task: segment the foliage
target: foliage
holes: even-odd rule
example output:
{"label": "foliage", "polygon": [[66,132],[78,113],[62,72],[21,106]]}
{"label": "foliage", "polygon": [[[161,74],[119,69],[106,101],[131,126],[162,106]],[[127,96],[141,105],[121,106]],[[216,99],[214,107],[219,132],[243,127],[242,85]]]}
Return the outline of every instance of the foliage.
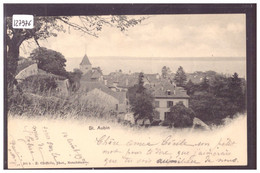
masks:
{"label": "foliage", "polygon": [[228,97],[229,95],[229,81],[227,77],[223,75],[216,75],[212,80],[210,84],[210,93],[211,93],[217,97]]}
{"label": "foliage", "polygon": [[[68,116],[75,115],[75,118],[82,116],[90,117],[107,118],[109,117],[111,120],[111,113],[106,111],[102,104],[96,105],[98,104],[90,104],[89,100],[86,100],[84,93],[75,93],[69,97],[61,99],[57,97],[50,92],[45,94],[39,94],[40,92],[35,93],[25,92],[18,92],[15,90],[12,95],[8,97],[9,101],[8,100],[9,106],[9,114],[17,115],[38,116],[46,116],[50,115],[56,117],[60,117],[62,118]],[[84,102],[81,100],[84,99]]]}
{"label": "foliage", "polygon": [[[242,82],[240,78],[239,78],[237,73],[233,73],[235,74],[229,79],[229,85],[228,83],[230,97],[230,101],[234,103],[234,105],[238,107],[238,111],[240,112],[244,112],[242,111],[245,110],[246,106],[246,102],[245,94],[242,87]],[[233,110],[234,111],[237,109]]]}
{"label": "foliage", "polygon": [[201,91],[208,91],[210,86],[209,83],[209,81],[207,77],[204,77],[202,81],[199,86]]}
{"label": "foliage", "polygon": [[143,92],[141,91],[145,90],[144,85],[143,87],[144,83],[144,74],[145,73],[141,72],[138,77],[138,86],[140,91],[138,92]]}
{"label": "foliage", "polygon": [[10,92],[11,94],[13,90],[13,86],[18,82],[15,79],[15,74],[17,70],[18,61],[19,57],[19,51],[21,44],[25,41],[34,40],[39,47],[40,47],[38,40],[42,40],[46,39],[50,37],[56,37],[58,32],[66,32],[66,26],[68,29],[72,28],[85,34],[95,36],[93,37],[98,37],[98,33],[102,30],[103,26],[109,26],[118,28],[121,31],[126,31],[128,27],[132,27],[142,22],[146,18],[135,18],[127,16],[93,16],[79,16],[80,23],[75,23],[71,20],[72,16],[52,16],[34,17],[34,29],[14,29],[12,26],[12,18],[7,16],[6,21],[6,31],[5,37],[7,45],[7,72],[6,76]]}
{"label": "foliage", "polygon": [[60,19],[66,17],[35,17],[34,20],[34,28],[32,29],[14,29],[12,26],[12,18],[7,16],[6,21],[7,32],[5,36],[8,49],[7,50],[7,79],[8,85],[11,87],[8,89],[12,90],[14,84],[16,84],[15,77],[15,75],[18,63],[19,54],[19,50],[21,45],[24,41],[32,39],[36,41],[37,45],[38,44],[38,40],[45,39],[49,37],[56,36],[56,32],[64,31],[63,25],[57,22]]}
{"label": "foliage", "polygon": [[182,66],[180,66],[177,71],[175,75],[174,80],[177,86],[184,87],[185,85],[185,81],[186,83],[187,78]]}
{"label": "foliage", "polygon": [[30,110],[29,108],[31,104],[32,106],[32,101],[26,97],[24,95],[22,92],[18,92],[16,89],[8,98],[8,104],[9,110],[7,111],[14,113],[16,115],[22,115],[25,111],[29,111]]}
{"label": "foliage", "polygon": [[186,91],[187,89],[187,94],[189,95],[193,95],[196,90],[196,86],[190,79],[185,86],[186,87],[184,87]]}
{"label": "foliage", "polygon": [[162,78],[167,79],[168,79],[171,72],[170,68],[165,66],[163,66],[162,71]]}
{"label": "foliage", "polygon": [[55,90],[57,87],[57,85],[54,78],[50,76],[46,75],[34,75],[29,77],[28,77],[19,84],[18,86],[22,91],[27,92],[36,93],[40,93],[49,92]]}
{"label": "foliage", "polygon": [[79,90],[80,86],[80,80],[82,76],[83,73],[80,71],[82,70],[76,69],[75,68],[73,72],[68,72],[68,76],[70,84],[70,88],[72,92],[75,92]]}
{"label": "foliage", "polygon": [[144,82],[143,80],[144,74],[142,73],[139,74],[138,84],[134,85],[134,86],[129,88],[127,94],[128,99],[131,106],[131,111],[133,111],[135,116],[136,116],[136,120],[140,119],[144,119],[148,118],[151,122],[152,121],[154,112],[154,104],[153,106],[154,99],[151,93],[143,86]]}
{"label": "foliage", "polygon": [[212,123],[219,124],[223,118],[227,117],[228,115],[225,109],[225,104],[226,100],[217,98],[212,94],[207,92],[196,92],[195,94],[191,96],[190,101],[190,108],[193,109],[196,114],[196,118],[197,117],[203,121]]}
{"label": "foliage", "polygon": [[32,51],[29,58],[36,61],[38,65],[38,68],[50,73],[62,76],[67,76],[67,73],[65,69],[66,64],[66,60],[62,54],[53,50],[42,47],[41,48],[37,48]]}
{"label": "foliage", "polygon": [[228,77],[221,75],[214,75],[216,76],[209,81],[205,77],[202,82],[198,84],[194,84],[190,81],[186,84],[185,88],[186,88],[190,97],[190,108],[192,108],[196,114],[196,116],[203,121],[208,123],[221,124],[223,119],[227,117],[231,117],[232,118],[235,114],[244,112],[246,107],[245,91],[243,91],[242,82],[238,76],[236,72],[232,77]]}
{"label": "foliage", "polygon": [[193,119],[195,115],[192,109],[185,107],[182,102],[180,102],[170,108],[170,111],[169,116],[168,116],[166,121],[171,122],[169,123],[174,125],[173,126],[177,128],[180,127],[191,127],[193,124]]}

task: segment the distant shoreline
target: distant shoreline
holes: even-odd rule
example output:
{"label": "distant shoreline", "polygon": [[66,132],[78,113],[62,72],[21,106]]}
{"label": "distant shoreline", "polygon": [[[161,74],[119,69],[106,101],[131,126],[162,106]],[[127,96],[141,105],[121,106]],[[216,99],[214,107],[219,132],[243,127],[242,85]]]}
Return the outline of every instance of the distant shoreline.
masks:
{"label": "distant shoreline", "polygon": [[[112,72],[118,71],[120,69],[125,73],[142,72],[150,74],[161,73],[162,66],[168,66],[172,72],[176,72],[179,66],[183,66],[185,73],[192,73],[198,71],[208,71],[212,70],[218,73],[230,75],[234,74],[234,71],[238,73],[240,77],[246,78],[246,57],[133,57],[127,56],[123,57],[117,56],[95,56],[87,55],[93,67],[101,67],[103,74],[108,74]],[[79,68],[79,65],[83,57],[75,57],[73,58],[67,58],[66,69],[71,72],[74,68]]]}
{"label": "distant shoreline", "polygon": [[[139,57],[121,56],[89,56],[91,60],[92,59],[112,59],[129,60],[152,60],[157,61],[155,60],[166,61],[172,60],[179,61],[246,61],[246,57]],[[70,58],[65,58],[68,59],[82,59],[82,57],[68,57]]]}

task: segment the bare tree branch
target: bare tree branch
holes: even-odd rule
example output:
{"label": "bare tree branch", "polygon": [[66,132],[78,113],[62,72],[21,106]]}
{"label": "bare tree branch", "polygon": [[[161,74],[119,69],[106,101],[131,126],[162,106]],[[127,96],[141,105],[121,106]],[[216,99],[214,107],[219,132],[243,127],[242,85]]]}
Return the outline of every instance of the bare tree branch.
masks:
{"label": "bare tree branch", "polygon": [[61,18],[58,20],[60,20],[66,24],[72,27],[77,30],[79,30],[90,35],[94,36],[95,37],[99,37],[94,33],[92,33],[87,30],[88,29],[77,24],[69,22]]}

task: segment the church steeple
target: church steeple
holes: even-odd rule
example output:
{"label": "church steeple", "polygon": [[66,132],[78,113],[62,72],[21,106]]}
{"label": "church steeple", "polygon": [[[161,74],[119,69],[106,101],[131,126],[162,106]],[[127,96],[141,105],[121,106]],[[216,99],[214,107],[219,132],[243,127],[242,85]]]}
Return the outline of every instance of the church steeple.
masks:
{"label": "church steeple", "polygon": [[92,70],[92,65],[89,60],[86,54],[85,54],[80,64],[80,69],[82,72],[84,74],[91,70]]}
{"label": "church steeple", "polygon": [[92,65],[89,60],[86,54],[85,54],[80,64],[81,65]]}

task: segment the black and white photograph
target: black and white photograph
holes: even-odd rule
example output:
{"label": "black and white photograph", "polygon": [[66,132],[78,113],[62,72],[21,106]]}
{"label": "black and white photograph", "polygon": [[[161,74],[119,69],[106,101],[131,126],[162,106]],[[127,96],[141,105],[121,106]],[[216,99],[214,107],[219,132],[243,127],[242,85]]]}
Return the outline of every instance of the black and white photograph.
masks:
{"label": "black and white photograph", "polygon": [[[135,6],[123,5],[124,10],[131,12],[122,13],[120,5],[95,5],[84,4],[72,7],[73,11],[92,8],[91,12],[71,13],[66,5],[58,4],[52,6],[31,4],[28,12],[19,9],[25,7],[12,4],[5,4],[4,22],[5,28],[4,38],[5,116],[5,169],[82,168],[130,168],[223,167],[254,167],[254,159],[252,153],[254,139],[249,141],[255,134],[249,133],[248,128],[256,129],[253,99],[248,93],[252,93],[252,83],[255,79],[252,63],[256,57],[248,51],[255,51],[248,42],[253,40],[248,33],[248,22],[256,22],[247,13],[233,11],[238,9],[230,5],[231,12],[208,12],[208,7],[188,6],[186,11],[179,13],[173,10],[184,7],[176,5],[139,5],[143,7],[158,9],[155,13],[138,12],[133,10]],[[254,5],[240,6],[250,12],[256,9]],[[45,10],[45,14],[37,11],[38,7]],[[102,8],[121,11],[110,12],[106,9],[102,12]],[[218,5],[209,7],[218,11]],[[255,23],[249,29],[254,29]],[[96,14],[95,8],[100,9]],[[57,8],[62,11],[59,15]]]}

